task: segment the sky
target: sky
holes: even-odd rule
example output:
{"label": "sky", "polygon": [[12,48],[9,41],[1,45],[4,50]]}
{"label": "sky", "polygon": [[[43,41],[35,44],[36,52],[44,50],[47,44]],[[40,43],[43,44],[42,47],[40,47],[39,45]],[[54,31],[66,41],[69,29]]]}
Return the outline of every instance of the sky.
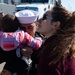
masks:
{"label": "sky", "polygon": [[61,4],[70,11],[75,11],[75,0],[61,0]]}

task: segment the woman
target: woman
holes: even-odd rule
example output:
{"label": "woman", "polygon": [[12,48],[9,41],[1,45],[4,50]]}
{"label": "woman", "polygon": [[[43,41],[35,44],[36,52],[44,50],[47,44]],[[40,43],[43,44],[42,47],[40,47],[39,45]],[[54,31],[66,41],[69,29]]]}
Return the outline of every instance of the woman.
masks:
{"label": "woman", "polygon": [[64,8],[60,6],[56,6],[54,7],[50,10],[46,12],[43,16],[43,18],[39,20],[38,30],[37,31],[45,35],[46,40],[43,46],[40,59],[39,62],[38,70],[37,75],[75,75],[75,15],[74,13],[70,13],[69,11]]}

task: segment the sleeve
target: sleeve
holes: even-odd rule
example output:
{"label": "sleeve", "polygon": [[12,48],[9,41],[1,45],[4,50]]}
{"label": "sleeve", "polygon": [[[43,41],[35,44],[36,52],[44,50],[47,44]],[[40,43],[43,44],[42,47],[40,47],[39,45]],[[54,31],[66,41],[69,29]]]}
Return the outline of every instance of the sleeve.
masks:
{"label": "sleeve", "polygon": [[24,39],[27,45],[34,49],[34,50],[38,50],[38,48],[40,48],[42,44],[42,39],[38,37],[34,39],[34,38],[27,33],[24,34]]}
{"label": "sleeve", "polygon": [[10,51],[15,49],[19,46],[18,39],[15,37],[18,36],[14,34],[16,33],[3,33],[3,34],[0,40],[0,47],[5,51]]}

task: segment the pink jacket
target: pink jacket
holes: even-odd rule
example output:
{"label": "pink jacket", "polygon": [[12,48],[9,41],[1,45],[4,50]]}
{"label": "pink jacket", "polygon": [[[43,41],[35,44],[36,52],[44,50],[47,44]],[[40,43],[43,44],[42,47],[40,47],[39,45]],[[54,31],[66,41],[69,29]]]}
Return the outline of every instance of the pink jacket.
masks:
{"label": "pink jacket", "polygon": [[9,33],[5,32],[0,32],[0,47],[5,51],[9,51],[13,50],[18,47],[20,47],[21,43],[25,43],[26,44],[32,48],[36,50],[40,47],[42,43],[42,39],[40,38],[35,38],[35,39],[26,32],[25,32],[21,30],[14,32],[7,32]]}

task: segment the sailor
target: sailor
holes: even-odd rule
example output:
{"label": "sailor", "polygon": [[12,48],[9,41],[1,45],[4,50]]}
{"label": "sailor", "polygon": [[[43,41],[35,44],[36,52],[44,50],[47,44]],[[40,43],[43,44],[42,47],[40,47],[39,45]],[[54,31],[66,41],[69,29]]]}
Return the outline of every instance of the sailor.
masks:
{"label": "sailor", "polygon": [[[37,19],[39,15],[37,11],[29,10],[23,10],[18,12],[14,15],[18,18],[18,19],[21,24],[20,29],[22,29],[27,32],[32,36],[35,38],[38,36],[39,37],[43,38],[43,34],[42,36],[41,34],[36,32],[37,24],[38,26]],[[33,49],[33,53],[29,55],[29,52],[27,56],[30,56],[32,61],[31,65],[32,63],[32,65],[29,71],[29,75],[36,75],[37,71],[37,67],[39,59],[38,54],[39,56],[40,49],[36,51],[34,50]],[[23,47],[22,50],[24,49]],[[23,54],[24,54],[24,53],[23,52]]]}

